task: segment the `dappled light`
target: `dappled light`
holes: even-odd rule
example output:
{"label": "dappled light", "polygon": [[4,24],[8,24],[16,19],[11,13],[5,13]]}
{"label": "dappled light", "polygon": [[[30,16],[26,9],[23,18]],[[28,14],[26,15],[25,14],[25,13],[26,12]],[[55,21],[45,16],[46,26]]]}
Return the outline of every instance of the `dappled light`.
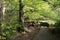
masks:
{"label": "dappled light", "polygon": [[60,0],[0,0],[0,40],[60,40]]}

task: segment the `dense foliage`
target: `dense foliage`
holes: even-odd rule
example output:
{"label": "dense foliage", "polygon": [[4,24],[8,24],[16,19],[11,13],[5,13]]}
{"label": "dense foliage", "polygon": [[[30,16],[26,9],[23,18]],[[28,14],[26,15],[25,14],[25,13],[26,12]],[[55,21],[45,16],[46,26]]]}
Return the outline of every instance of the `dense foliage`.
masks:
{"label": "dense foliage", "polygon": [[[57,23],[57,26],[60,26],[60,0],[23,0],[23,4],[24,4],[23,11],[24,11],[24,15],[23,16],[24,16],[24,19],[26,19],[27,18],[28,20],[35,20],[38,19],[38,20],[45,20],[45,21],[51,22],[54,21],[55,22],[58,21]],[[10,40],[11,35],[12,36],[13,33],[16,32],[16,28],[21,25],[19,24],[19,10],[20,8],[19,8],[19,0],[5,0],[4,2],[6,3],[4,4],[6,9],[5,11],[4,20],[2,21],[2,30],[3,32],[2,32],[2,35],[3,37],[2,38],[3,40],[5,40],[5,39]],[[51,20],[49,21],[49,20]],[[58,21],[59,20],[59,21]]]}

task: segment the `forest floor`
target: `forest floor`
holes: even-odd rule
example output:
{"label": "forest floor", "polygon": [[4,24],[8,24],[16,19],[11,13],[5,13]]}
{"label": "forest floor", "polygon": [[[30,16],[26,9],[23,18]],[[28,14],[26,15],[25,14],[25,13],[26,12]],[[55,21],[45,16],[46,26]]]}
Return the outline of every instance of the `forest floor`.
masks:
{"label": "forest floor", "polygon": [[48,32],[48,28],[41,28],[39,32],[33,39],[34,40],[53,40],[51,38],[54,38],[54,36],[52,37],[52,35]]}
{"label": "forest floor", "polygon": [[29,28],[30,32],[24,33],[25,32],[21,33],[15,33],[12,40],[32,40],[33,37],[38,33],[40,29],[38,28],[31,27]]}
{"label": "forest floor", "polygon": [[48,31],[48,28],[40,28],[40,30],[38,34],[32,39],[35,40],[60,40],[60,35],[55,35]]}
{"label": "forest floor", "polygon": [[51,34],[48,30],[48,28],[42,28],[41,26],[40,30],[38,30],[32,27],[31,26],[29,30],[31,30],[31,32],[23,34],[24,35],[19,36],[19,33],[18,36],[16,36],[14,40],[60,40],[60,36],[58,34],[58,36]]}

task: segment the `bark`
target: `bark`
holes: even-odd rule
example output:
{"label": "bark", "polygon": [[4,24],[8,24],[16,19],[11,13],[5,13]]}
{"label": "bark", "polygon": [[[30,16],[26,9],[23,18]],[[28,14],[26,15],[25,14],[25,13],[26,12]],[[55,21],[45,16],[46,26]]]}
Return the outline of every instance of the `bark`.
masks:
{"label": "bark", "polygon": [[21,27],[24,27],[24,20],[23,13],[24,15],[23,8],[24,6],[22,0],[19,1],[20,5],[18,6],[20,6],[19,13],[19,24],[21,24]]}

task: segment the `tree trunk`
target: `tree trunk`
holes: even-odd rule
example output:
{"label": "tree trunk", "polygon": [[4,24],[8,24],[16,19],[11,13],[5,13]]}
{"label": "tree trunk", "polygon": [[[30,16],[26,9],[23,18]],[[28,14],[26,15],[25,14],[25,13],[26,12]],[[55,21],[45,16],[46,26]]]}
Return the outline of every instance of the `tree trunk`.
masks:
{"label": "tree trunk", "polygon": [[20,5],[18,6],[20,6],[19,13],[19,24],[21,24],[21,27],[24,27],[24,20],[23,13],[24,15],[23,8],[24,6],[22,0],[19,1]]}

